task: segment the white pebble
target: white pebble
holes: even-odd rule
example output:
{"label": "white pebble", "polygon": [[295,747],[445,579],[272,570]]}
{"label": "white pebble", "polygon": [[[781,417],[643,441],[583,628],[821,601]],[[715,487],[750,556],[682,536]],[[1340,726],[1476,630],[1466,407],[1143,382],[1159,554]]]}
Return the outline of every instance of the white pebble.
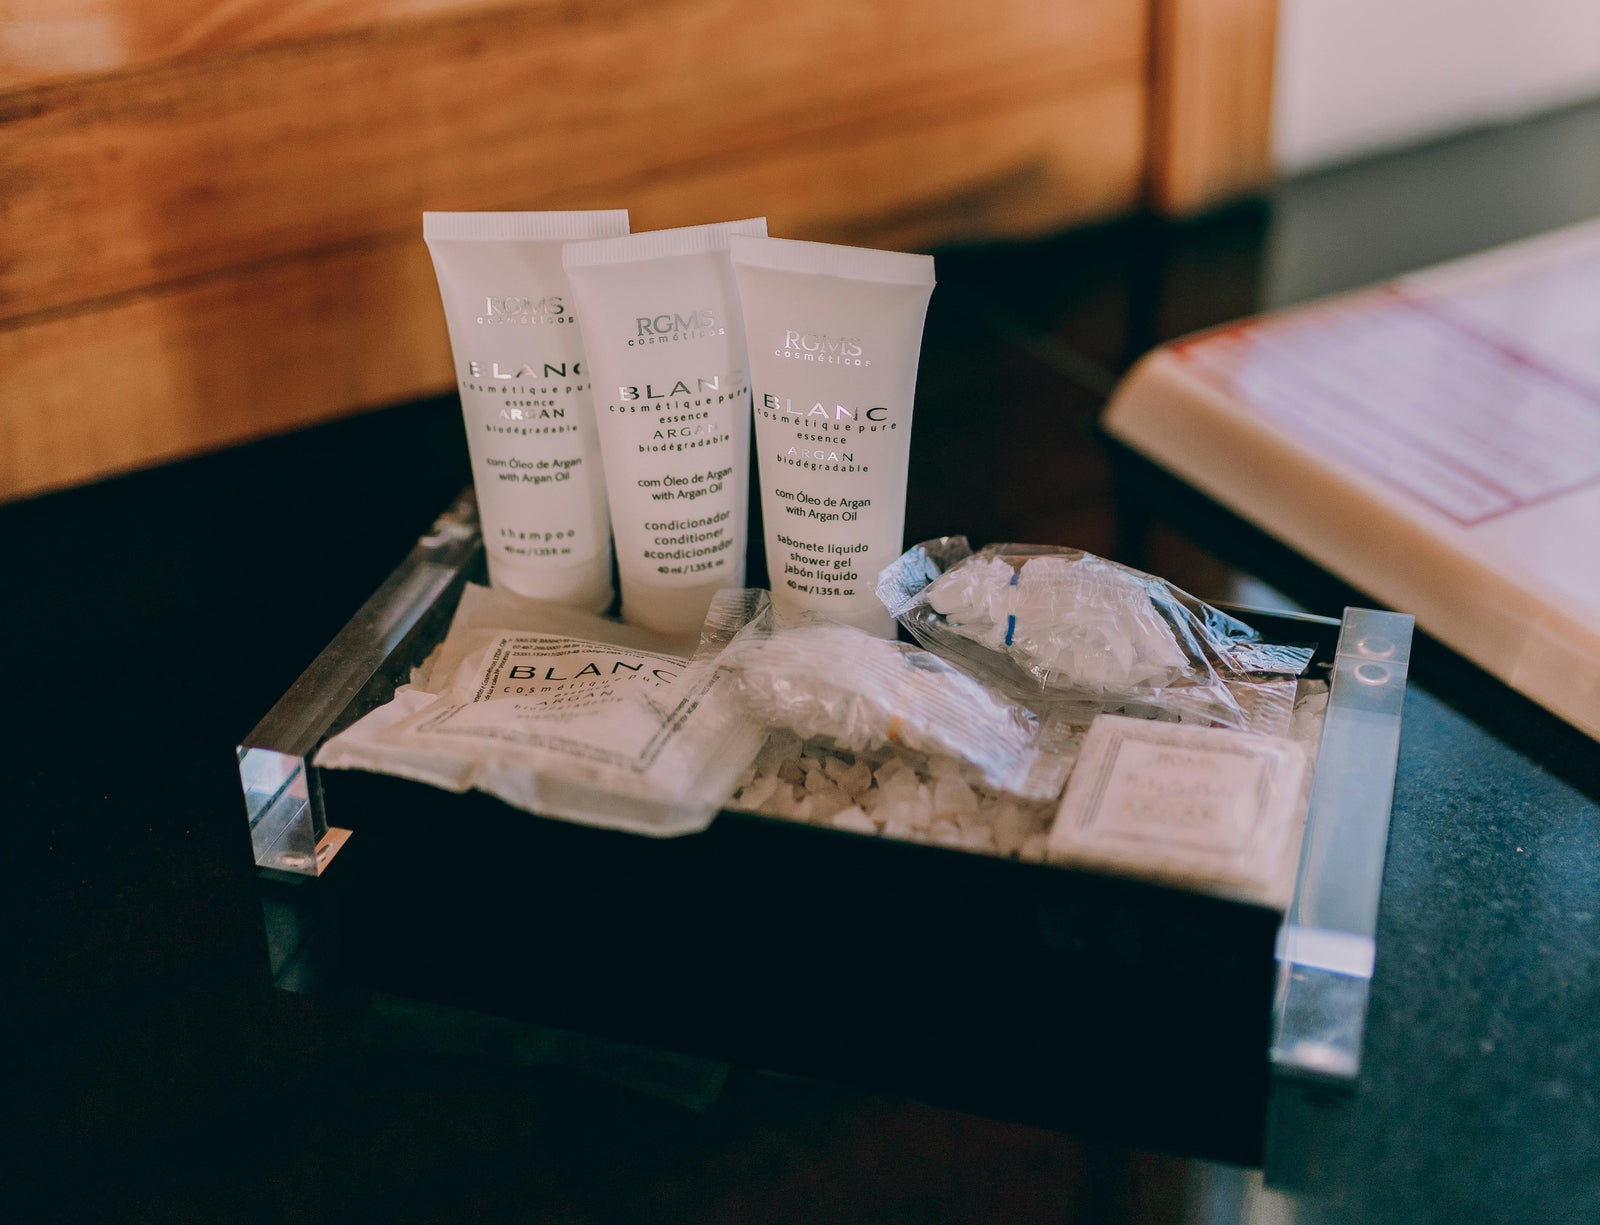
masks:
{"label": "white pebble", "polygon": [[822,819],[849,808],[858,806],[853,804],[850,798],[837,788],[830,786],[825,789],[808,793],[813,806],[813,811],[815,819]]}
{"label": "white pebble", "polygon": [[1040,862],[1047,858],[1047,832],[1050,813],[1043,807],[992,793],[955,758],[924,756],[897,749],[876,767],[868,757],[858,755],[852,760],[780,730],[770,735],[753,768],[744,772],[734,798],[738,806],[803,822],[809,821],[865,834],[881,830],[884,836],[911,842],[931,842]]}
{"label": "white pebble", "polygon": [[991,822],[997,849],[1003,854],[1010,855],[1018,851],[1030,832],[1033,822],[1012,801],[1002,801],[994,806]]}
{"label": "white pebble", "polygon": [[1014,801],[1003,799],[993,805],[991,815],[993,824],[997,831],[1003,830],[1009,833],[1016,833],[1019,837],[1024,836],[1032,823],[1024,812]]}
{"label": "white pebble", "polygon": [[960,832],[959,842],[962,846],[972,849],[994,849],[995,842],[990,830],[981,826],[963,827]]}
{"label": "white pebble", "polygon": [[880,804],[873,813],[875,820],[902,825],[915,829],[919,824],[925,827],[929,822],[914,803],[903,801],[891,801]]}
{"label": "white pebble", "polygon": [[872,770],[867,763],[859,761],[834,775],[835,779],[848,794],[858,797],[866,793],[871,786],[873,779]]}
{"label": "white pebble", "polygon": [[978,811],[978,800],[972,789],[955,774],[947,774],[939,777],[931,797],[933,812],[939,817],[975,817]]}
{"label": "white pebble", "polygon": [[756,759],[756,768],[759,773],[776,774],[780,765],[787,759],[798,755],[801,743],[800,738],[789,729],[777,729],[771,733]]}
{"label": "white pebble", "polygon": [[769,801],[778,789],[780,781],[775,775],[761,774],[754,779],[739,793],[738,802],[750,808],[757,809]]}
{"label": "white pebble", "polygon": [[892,757],[876,768],[874,774],[880,788],[898,775],[912,773],[900,757]]}
{"label": "white pebble", "polygon": [[1012,835],[996,830],[994,834],[994,842],[995,848],[1001,855],[1012,856],[1019,852],[1023,840]]}
{"label": "white pebble", "polygon": [[852,805],[832,815],[832,822],[835,827],[863,833],[875,833],[877,828],[872,818],[858,807]]}
{"label": "white pebble", "polygon": [[778,787],[768,803],[767,810],[778,815],[804,819],[803,813],[809,813],[810,799],[806,796],[804,802],[807,806],[803,811],[800,806],[802,801],[796,796],[794,788],[786,783]]}
{"label": "white pebble", "polygon": [[920,799],[922,788],[913,774],[907,770],[891,776],[886,783],[880,776],[878,784],[884,802],[914,802]]}

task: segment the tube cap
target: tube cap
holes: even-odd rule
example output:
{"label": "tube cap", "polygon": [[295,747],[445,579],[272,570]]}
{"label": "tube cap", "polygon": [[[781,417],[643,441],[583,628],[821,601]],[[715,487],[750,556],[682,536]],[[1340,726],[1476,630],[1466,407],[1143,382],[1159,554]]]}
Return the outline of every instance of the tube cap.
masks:
{"label": "tube cap", "polygon": [[604,553],[578,565],[519,567],[489,556],[488,566],[491,585],[535,599],[558,603],[598,613],[606,612],[612,601],[610,553]]}

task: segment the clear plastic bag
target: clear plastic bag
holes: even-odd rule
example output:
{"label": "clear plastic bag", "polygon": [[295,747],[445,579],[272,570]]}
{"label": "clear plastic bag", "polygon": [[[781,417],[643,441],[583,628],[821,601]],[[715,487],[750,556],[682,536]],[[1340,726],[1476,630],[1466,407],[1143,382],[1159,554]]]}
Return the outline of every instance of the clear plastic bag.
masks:
{"label": "clear plastic bag", "polygon": [[783,619],[770,605],[744,627],[720,656],[719,665],[732,676],[752,718],[766,727],[787,729],[805,741],[817,741],[854,754],[896,745],[919,753],[949,756],[970,764],[990,788],[1026,798],[1047,798],[1060,790],[1070,763],[1051,749],[1056,726],[931,652],[805,613]]}
{"label": "clear plastic bag", "polygon": [[707,827],[762,744],[763,734],[747,717],[715,659],[743,625],[768,605],[765,591],[731,589],[718,594],[692,659],[686,643],[566,608],[469,585],[444,642],[389,701],[323,745],[316,759],[320,767],[367,769],[406,777],[455,791],[480,789],[524,810],[606,828],[663,836],[694,832]]}
{"label": "clear plastic bag", "polygon": [[965,537],[946,537],[918,544],[881,572],[879,598],[916,641],[1035,709],[1076,707],[1083,721],[1104,710],[1282,735],[1292,716],[1296,678],[1311,660],[1312,648],[1265,643],[1251,627],[1158,578],[1075,549],[999,543],[973,553]]}

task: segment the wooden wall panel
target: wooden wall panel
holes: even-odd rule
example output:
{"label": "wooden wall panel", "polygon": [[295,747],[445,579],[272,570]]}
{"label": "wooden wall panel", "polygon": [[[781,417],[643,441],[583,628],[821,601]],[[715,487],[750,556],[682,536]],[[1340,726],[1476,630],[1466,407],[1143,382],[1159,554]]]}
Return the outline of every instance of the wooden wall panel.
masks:
{"label": "wooden wall panel", "polygon": [[1272,0],[892,0],[863,5],[834,0],[299,0],[0,0],[0,423],[0,499],[14,498],[447,388],[451,371],[436,292],[419,234],[423,209],[629,207],[637,230],[764,212],[776,234],[901,247],[1035,233],[1133,208],[1142,198],[1181,211],[1255,180],[1264,161],[1263,81],[1269,90]]}
{"label": "wooden wall panel", "polygon": [[[510,6],[517,0],[6,0],[0,11],[0,92],[80,76],[121,72],[181,59],[370,28],[401,21]],[[561,0],[522,0],[522,6],[552,7]]]}
{"label": "wooden wall panel", "polygon": [[318,252],[196,283],[143,294],[98,310],[66,313],[29,325],[0,331],[0,492],[15,498],[305,425],[360,408],[398,402],[435,392],[451,381],[448,344],[440,313],[419,308],[437,288],[422,244],[392,239],[342,250]]}
{"label": "wooden wall panel", "polygon": [[1273,172],[1270,148],[1277,0],[1154,0],[1149,202],[1161,213],[1180,214],[1196,212],[1256,190],[1270,182]]}
{"label": "wooden wall panel", "polygon": [[[121,296],[92,308],[55,310],[0,329],[0,497],[18,497],[449,388],[452,377],[442,313],[416,217],[401,232],[372,241],[329,247]],[[1042,97],[1026,89],[968,110],[935,108],[916,122],[882,123],[845,139],[805,142],[777,157],[760,148],[641,179],[625,194],[637,216],[669,221],[768,212],[789,233],[914,247],[950,235],[1032,231],[1129,207],[1137,199],[1143,166],[1144,93],[1138,78],[1128,75]]]}
{"label": "wooden wall panel", "polygon": [[[920,0],[910,21],[906,9],[725,0],[596,1],[579,7],[405,27],[140,74],[43,88],[0,98],[0,213],[7,226],[6,256],[0,263],[0,320],[311,249],[416,228],[422,209],[629,206],[651,183],[716,165],[787,159],[819,143],[845,146],[943,114],[1008,114],[1027,98],[1048,98],[1141,72],[1145,28],[1139,0],[1077,0],[1040,7],[1022,0],[990,0],[978,25],[968,0]],[[698,202],[640,213],[636,229],[705,220]],[[798,215],[775,199],[766,208],[777,224]],[[848,184],[834,183],[835,196],[862,199]],[[1061,199],[1062,218],[1081,210]]]}

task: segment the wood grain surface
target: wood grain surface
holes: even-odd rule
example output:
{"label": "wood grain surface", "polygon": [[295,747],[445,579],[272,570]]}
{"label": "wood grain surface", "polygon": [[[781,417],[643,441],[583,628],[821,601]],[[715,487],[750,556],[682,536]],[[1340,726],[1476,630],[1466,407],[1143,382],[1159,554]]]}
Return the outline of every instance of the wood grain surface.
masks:
{"label": "wood grain surface", "polygon": [[[896,131],[987,113],[1002,144],[1004,117],[1027,105],[1140,72],[1143,14],[1135,0],[1075,0],[1042,8],[1017,0],[991,2],[978,36],[965,0],[919,0],[914,23],[889,20],[897,12],[831,4],[797,9],[764,0],[596,0],[580,7],[407,26],[142,73],[25,91],[0,98],[0,207],[8,226],[7,258],[0,262],[0,321],[327,245],[415,229],[423,209],[613,207],[631,205],[654,186],[732,167],[805,159],[819,146],[849,147],[880,142]],[[738,213],[693,201],[641,210],[635,228],[682,224]],[[870,211],[880,204],[853,182],[809,185],[808,199],[831,195]],[[778,228],[803,213],[775,197],[764,208]],[[910,148],[906,172],[931,177]],[[952,166],[936,176],[947,183],[962,171]],[[1062,217],[1082,211],[1061,199]]]}
{"label": "wood grain surface", "polygon": [[191,455],[269,433],[285,431],[365,407],[399,402],[437,391],[450,381],[449,349],[438,307],[428,312],[419,306],[438,291],[421,241],[388,240],[340,250],[319,251],[200,282],[144,294],[92,311],[67,312],[25,327],[0,330],[0,489],[13,498]]}
{"label": "wood grain surface", "polygon": [[[873,5],[730,0],[12,0],[0,25],[0,494],[3,501],[449,388],[451,376],[440,306],[419,233],[422,210],[628,207],[637,230],[764,213],[774,234],[902,248],[1037,233],[1131,209],[1153,185],[1161,202],[1183,207],[1185,182],[1211,190],[1216,102],[1191,124],[1183,100],[1244,89],[1214,80],[1217,9],[1270,8],[1271,0],[997,0],[891,0]],[[1152,3],[1167,32],[1209,52],[1167,64],[1151,110]]]}
{"label": "wood grain surface", "polygon": [[[452,376],[442,311],[417,221],[395,234],[278,257],[104,299],[90,306],[34,314],[0,329],[0,497],[18,497],[449,389]],[[915,126],[881,128],[848,142],[815,142],[786,157],[717,161],[641,182],[622,198],[661,224],[757,213],[765,203],[777,229],[801,236],[917,247],[937,237],[1035,231],[1128,207],[1137,197],[1142,165],[1143,94],[1136,81],[1112,79],[1095,88],[1023,103],[1001,114],[936,115]]]}
{"label": "wood grain surface", "polygon": [[0,90],[9,90],[83,76],[121,72],[184,59],[371,28],[402,21],[512,7],[557,7],[558,0],[489,0],[8,0],[0,9]]}
{"label": "wood grain surface", "polygon": [[1273,176],[1270,147],[1277,0],[1154,0],[1149,202],[1159,211],[1171,215],[1194,213],[1262,188]]}

